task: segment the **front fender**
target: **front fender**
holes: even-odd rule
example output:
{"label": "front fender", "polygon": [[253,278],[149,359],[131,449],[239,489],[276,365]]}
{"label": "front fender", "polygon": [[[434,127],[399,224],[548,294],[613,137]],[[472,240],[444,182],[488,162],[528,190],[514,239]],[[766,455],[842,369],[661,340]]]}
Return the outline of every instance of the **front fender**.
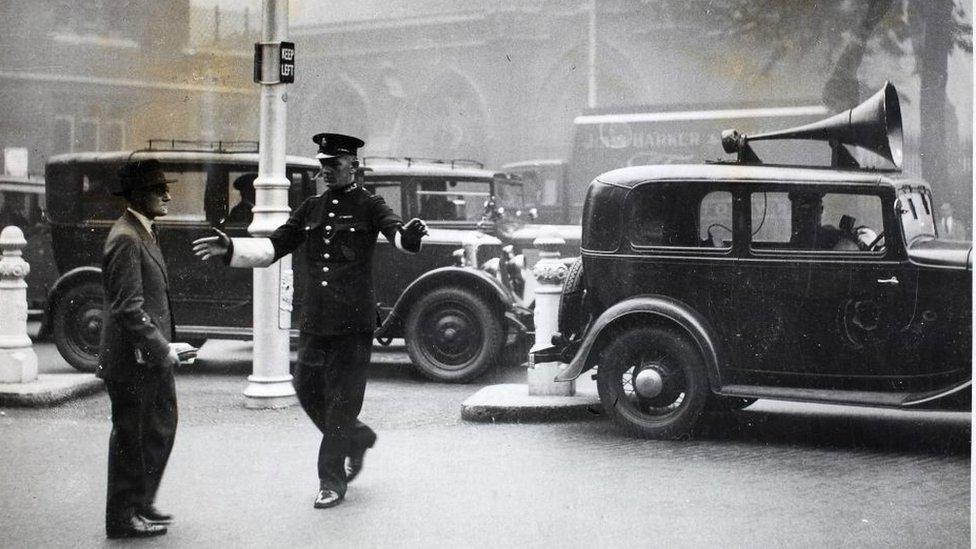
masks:
{"label": "front fender", "polygon": [[62,294],[76,284],[83,281],[92,281],[101,283],[102,279],[102,269],[92,266],[81,266],[73,269],[63,274],[54,283],[49,292],[45,307],[40,333],[41,338],[47,335],[51,327],[53,307],[56,305]]}
{"label": "front fender", "polygon": [[707,320],[695,310],[686,304],[673,298],[657,295],[645,295],[629,299],[618,303],[609,308],[598,317],[587,332],[578,350],[566,369],[562,370],[556,377],[555,381],[570,381],[576,379],[582,372],[591,368],[595,365],[596,353],[591,353],[601,347],[601,336],[610,333],[614,327],[631,320],[640,321],[642,317],[648,322],[675,326],[689,335],[698,347],[705,362],[710,381],[713,387],[721,386],[719,365],[721,358],[720,342]]}
{"label": "front fender", "polygon": [[483,271],[469,267],[443,267],[426,272],[408,285],[397,300],[392,310],[375,333],[375,338],[396,337],[403,334],[405,319],[409,308],[420,296],[434,288],[448,286],[459,286],[479,292],[493,302],[498,304],[505,315],[517,308],[510,291],[501,282]]}

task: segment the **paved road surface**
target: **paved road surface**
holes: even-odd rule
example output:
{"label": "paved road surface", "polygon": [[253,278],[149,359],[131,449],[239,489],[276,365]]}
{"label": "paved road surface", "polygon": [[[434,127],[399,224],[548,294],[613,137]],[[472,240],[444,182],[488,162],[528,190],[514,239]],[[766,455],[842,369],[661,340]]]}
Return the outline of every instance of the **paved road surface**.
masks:
{"label": "paved road surface", "polygon": [[[379,431],[380,439],[342,506],[326,511],[313,510],[317,432],[299,409],[254,411],[241,408],[240,391],[248,365],[184,371],[177,378],[181,414],[176,446],[159,496],[159,506],[178,515],[169,535],[138,544],[147,547],[514,547],[968,547],[970,540],[970,418],[968,414],[910,413],[762,401],[714,427],[700,439],[681,443],[627,439],[600,417],[585,422],[513,425],[473,424],[460,421],[460,403],[479,387],[428,383],[393,361],[373,367],[362,418]],[[0,547],[79,547],[115,545],[103,539],[102,522],[108,430],[108,400],[104,393],[53,409],[5,409],[0,417]],[[509,371],[482,382],[518,381],[521,372]]]}

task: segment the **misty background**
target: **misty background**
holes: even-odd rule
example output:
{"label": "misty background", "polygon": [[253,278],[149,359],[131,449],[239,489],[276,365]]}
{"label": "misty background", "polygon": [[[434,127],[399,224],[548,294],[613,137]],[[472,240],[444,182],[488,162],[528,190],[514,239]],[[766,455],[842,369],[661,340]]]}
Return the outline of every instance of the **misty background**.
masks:
{"label": "misty background", "polygon": [[[288,153],[310,156],[316,151],[310,135],[325,131],[353,134],[366,140],[365,155],[476,159],[493,168],[509,162],[546,159],[570,160],[574,118],[582,113],[623,109],[709,109],[822,103],[835,112],[856,105],[890,80],[901,93],[906,142],[905,171],[930,181],[939,200],[951,201],[966,218],[971,215],[972,149],[972,1],[959,0],[769,0],[501,0],[490,2],[467,0],[294,0],[290,2],[290,39],[296,43],[296,82],[288,90]],[[0,5],[0,138],[5,172],[13,168],[11,150],[28,150],[27,171],[42,174],[46,159],[58,153],[139,148],[150,138],[258,140],[258,85],[252,82],[253,43],[261,39],[260,0],[172,0],[149,3],[126,0],[1,0]]]}

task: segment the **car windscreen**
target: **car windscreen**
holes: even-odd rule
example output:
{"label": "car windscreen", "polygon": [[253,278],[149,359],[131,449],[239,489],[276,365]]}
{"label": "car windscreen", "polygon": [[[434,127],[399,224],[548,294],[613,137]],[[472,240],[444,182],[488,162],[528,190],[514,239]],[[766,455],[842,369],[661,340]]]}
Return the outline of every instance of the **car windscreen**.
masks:
{"label": "car windscreen", "polygon": [[525,192],[525,187],[521,179],[515,179],[507,177],[495,177],[496,207],[503,207],[504,211],[502,215],[504,218],[513,219],[521,218],[521,216],[526,207]]}
{"label": "car windscreen", "polygon": [[896,203],[896,210],[899,215],[906,243],[910,243],[918,237],[934,237],[936,232],[931,193],[926,187],[917,187],[905,186],[899,190]]}

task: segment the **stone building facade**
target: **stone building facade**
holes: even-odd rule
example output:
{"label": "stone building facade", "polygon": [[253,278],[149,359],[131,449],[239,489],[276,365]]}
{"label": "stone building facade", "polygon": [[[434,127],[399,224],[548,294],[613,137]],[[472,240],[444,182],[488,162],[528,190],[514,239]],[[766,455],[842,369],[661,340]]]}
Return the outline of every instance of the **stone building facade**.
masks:
{"label": "stone building facade", "polygon": [[[470,0],[329,0],[327,9],[319,2],[291,2],[291,38],[297,45],[297,77],[289,91],[288,152],[309,155],[311,134],[328,130],[363,136],[368,155],[478,159],[490,166],[530,159],[566,159],[572,149],[573,119],[587,108],[610,109],[631,106],[647,109],[721,107],[818,101],[833,60],[829,45],[844,38],[844,21],[808,51],[794,52],[770,69],[769,60],[778,54],[760,42],[722,34],[723,23],[706,10],[690,10],[671,0],[498,0],[487,4]],[[259,1],[253,0],[248,11],[237,1],[220,8],[190,0],[147,3],[124,0],[38,0],[31,2],[4,1],[0,30],[0,147],[28,147],[32,171],[41,171],[46,157],[63,151],[138,147],[148,138],[211,139],[255,139],[258,127],[257,86],[250,81],[253,44],[259,37]],[[865,95],[891,79],[903,94],[907,144],[906,170],[918,173],[918,79],[910,55],[891,55],[874,48],[865,59],[859,74]],[[953,130],[947,140],[953,158],[971,158],[972,112],[972,54],[956,53],[950,64],[950,90]],[[971,163],[961,161],[951,182],[953,194],[968,200]]]}

